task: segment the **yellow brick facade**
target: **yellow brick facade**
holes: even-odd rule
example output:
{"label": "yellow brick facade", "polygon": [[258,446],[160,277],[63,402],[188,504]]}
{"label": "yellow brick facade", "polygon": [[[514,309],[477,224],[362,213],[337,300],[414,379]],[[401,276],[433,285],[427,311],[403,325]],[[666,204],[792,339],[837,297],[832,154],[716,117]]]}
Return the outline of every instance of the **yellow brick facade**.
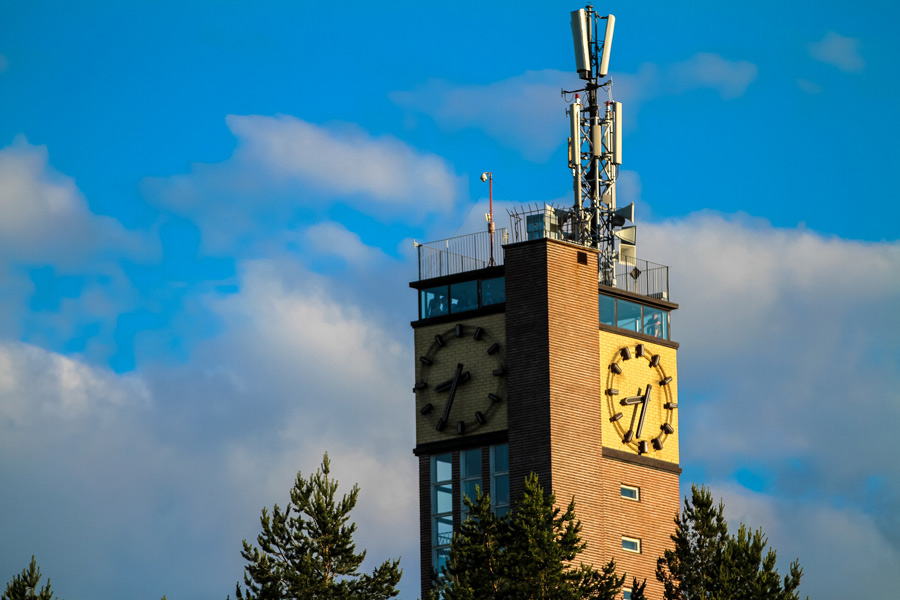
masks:
{"label": "yellow brick facade", "polygon": [[[601,370],[604,382],[604,395],[602,399],[602,432],[603,446],[617,450],[627,451],[637,454],[637,444],[633,442],[629,444],[622,443],[623,432],[628,429],[632,408],[619,406],[619,401],[622,397],[635,395],[639,388],[645,390],[648,383],[653,385],[652,400],[645,418],[645,438],[650,430],[655,435],[660,432],[660,425],[668,421],[675,433],[663,435],[663,450],[655,451],[651,448],[647,456],[675,464],[679,464],[678,423],[678,408],[666,410],[663,402],[678,403],[676,349],[669,347],[606,331],[600,331],[599,336]],[[636,344],[643,344],[645,357],[633,357],[628,361],[621,360],[620,349],[627,346],[633,354]],[[660,355],[659,369],[649,368],[649,356]],[[619,375],[613,373],[608,367],[615,361],[624,371]],[[659,386],[660,374],[672,377],[671,382],[663,386]],[[624,412],[624,417],[615,423],[610,423],[610,417],[618,412]],[[606,395],[605,391],[613,387],[621,392],[619,396]]]}

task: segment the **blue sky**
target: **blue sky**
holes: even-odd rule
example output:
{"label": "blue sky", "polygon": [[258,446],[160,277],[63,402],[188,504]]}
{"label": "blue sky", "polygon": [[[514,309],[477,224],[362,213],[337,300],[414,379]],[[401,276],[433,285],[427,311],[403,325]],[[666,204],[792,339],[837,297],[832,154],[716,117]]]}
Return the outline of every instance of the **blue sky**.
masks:
{"label": "blue sky", "polygon": [[[256,536],[260,508],[285,501],[296,471],[312,472],[327,449],[339,480],[362,487],[358,538],[373,562],[402,555],[402,598],[418,594],[414,436],[411,398],[414,240],[434,240],[482,229],[488,194],[479,173],[493,171],[498,214],[522,202],[571,202],[565,145],[567,123],[560,89],[577,87],[567,13],[581,6],[557,2],[420,4],[276,2],[11,2],[0,4],[0,502],[0,580],[7,581],[34,556],[64,599],[225,597],[241,576],[240,540]],[[725,500],[728,519],[765,529],[784,566],[797,556],[806,570],[802,591],[817,598],[848,598],[863,580],[874,596],[900,587],[900,470],[894,438],[900,419],[900,275],[898,151],[895,4],[823,2],[607,3],[596,8],[618,17],[611,63],[614,97],[625,104],[624,164],[618,194],[637,205],[638,256],[672,266],[673,336],[680,344],[683,493],[700,481]]]}

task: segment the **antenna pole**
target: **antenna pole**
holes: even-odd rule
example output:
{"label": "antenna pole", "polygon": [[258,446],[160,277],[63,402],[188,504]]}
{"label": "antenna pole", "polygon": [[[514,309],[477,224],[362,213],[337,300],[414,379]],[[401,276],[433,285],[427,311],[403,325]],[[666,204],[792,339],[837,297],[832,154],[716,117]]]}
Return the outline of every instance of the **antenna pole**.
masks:
{"label": "antenna pole", "polygon": [[492,176],[492,172],[486,172],[481,175],[481,181],[489,180],[489,213],[485,214],[485,217],[488,224],[489,240],[489,261],[488,266],[495,266],[494,253],[494,237],[495,227],[493,215],[492,188],[492,184],[493,180]]}

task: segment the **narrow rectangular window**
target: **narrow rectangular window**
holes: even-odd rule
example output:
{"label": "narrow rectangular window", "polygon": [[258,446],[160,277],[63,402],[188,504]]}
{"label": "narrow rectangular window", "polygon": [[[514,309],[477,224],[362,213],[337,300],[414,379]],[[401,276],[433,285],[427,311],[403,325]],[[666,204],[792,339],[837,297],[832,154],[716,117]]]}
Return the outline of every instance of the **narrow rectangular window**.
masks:
{"label": "narrow rectangular window", "polygon": [[622,548],[627,551],[638,553],[641,553],[641,540],[639,539],[622,536]]}
{"label": "narrow rectangular window", "polygon": [[482,452],[480,448],[465,450],[460,453],[460,470],[461,510],[462,520],[466,519],[469,511],[464,500],[467,496],[472,502],[476,501],[478,491],[482,486],[481,470],[482,458]]}
{"label": "narrow rectangular window", "polygon": [[444,315],[448,314],[448,286],[439,286],[420,291],[420,318],[427,318]]}
{"label": "narrow rectangular window", "polygon": [[636,501],[640,501],[640,492],[639,488],[632,486],[622,484],[620,488],[621,497]]}
{"label": "narrow rectangular window", "polygon": [[508,514],[510,509],[509,470],[508,444],[494,445],[490,447],[491,495],[492,507],[495,513],[499,516],[504,516]]}
{"label": "narrow rectangular window", "polygon": [[505,277],[500,277],[481,281],[481,306],[487,306],[505,302]]}
{"label": "narrow rectangular window", "polygon": [[632,591],[631,588],[624,588],[623,591],[623,600],[631,600],[632,595]]}
{"label": "narrow rectangular window", "polygon": [[601,294],[599,296],[599,319],[600,323],[612,326],[616,324],[616,317],[615,313],[616,309],[616,301],[614,298]]}
{"label": "narrow rectangular window", "polygon": [[450,302],[449,304],[451,313],[457,313],[472,310],[478,308],[478,280],[457,283],[450,285]]}
{"label": "narrow rectangular window", "polygon": [[453,532],[452,519],[452,497],[453,493],[452,470],[452,453],[431,456],[431,495],[433,568],[439,572],[446,563],[449,557],[449,550]]}

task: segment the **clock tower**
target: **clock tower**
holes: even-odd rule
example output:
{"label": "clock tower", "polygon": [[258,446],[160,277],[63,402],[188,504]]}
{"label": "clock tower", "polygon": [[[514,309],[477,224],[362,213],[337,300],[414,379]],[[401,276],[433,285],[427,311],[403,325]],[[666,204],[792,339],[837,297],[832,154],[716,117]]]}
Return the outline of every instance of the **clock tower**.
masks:
{"label": "clock tower", "polygon": [[502,515],[514,509],[528,475],[535,472],[545,490],[552,490],[563,505],[574,497],[587,549],[578,559],[599,567],[614,557],[618,573],[647,581],[646,596],[661,599],[663,590],[655,578],[656,559],[669,547],[679,496],[677,343],[671,337],[671,316],[678,306],[669,300],[668,267],[637,258],[634,219],[633,206],[616,208],[616,179],[621,158],[621,104],[597,101],[597,90],[603,88],[614,17],[597,15],[590,6],[571,15],[580,77],[586,81],[584,106],[578,94],[570,107],[570,167],[574,175],[575,204],[570,207],[537,206],[509,211],[511,227],[495,230],[491,213],[487,232],[418,245],[419,278],[409,285],[418,292],[418,319],[412,322],[415,341],[414,411],[419,478],[422,598],[431,590],[432,576],[447,560],[452,534],[466,517],[463,496],[474,497],[476,485],[490,495],[495,512]]}

